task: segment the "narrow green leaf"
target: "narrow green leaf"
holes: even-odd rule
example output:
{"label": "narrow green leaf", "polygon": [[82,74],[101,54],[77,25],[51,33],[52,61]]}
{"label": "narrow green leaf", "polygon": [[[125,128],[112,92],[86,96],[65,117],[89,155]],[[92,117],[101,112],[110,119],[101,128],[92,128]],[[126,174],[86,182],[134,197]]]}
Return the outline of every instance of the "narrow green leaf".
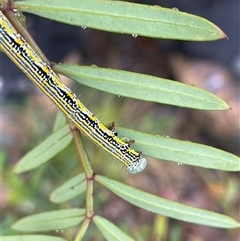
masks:
{"label": "narrow green leaf", "polygon": [[177,82],[148,75],[119,70],[108,69],[104,68],[60,64],[53,67],[55,71],[62,74],[83,84],[97,89],[118,95],[128,97],[155,102],[174,105],[182,107],[192,108],[206,110],[222,110],[230,108],[225,102],[211,93],[201,89],[192,86]]}
{"label": "narrow green leaf", "polygon": [[18,162],[14,168],[14,172],[16,173],[20,173],[31,170],[50,160],[50,159],[62,150],[71,142],[72,138],[72,137],[69,132],[69,127],[70,126],[66,125],[51,135],[44,141],[28,153]]}
{"label": "narrow green leaf", "polygon": [[217,213],[193,207],[178,203],[168,200],[162,198],[142,191],[121,183],[114,180],[109,179],[105,177],[97,175],[94,179],[109,189],[117,195],[129,202],[139,207],[149,211],[176,219],[188,222],[209,226],[221,228],[236,228],[240,227],[240,223],[233,219],[227,216]]}
{"label": "narrow green leaf", "polygon": [[106,219],[102,217],[95,215],[97,216],[94,216],[93,220],[96,225],[102,233],[107,240],[110,241],[134,241],[133,239],[126,234],[120,229],[112,223],[110,222]]}
{"label": "narrow green leaf", "polygon": [[86,190],[86,184],[85,177],[85,173],[82,173],[70,179],[54,190],[50,196],[50,200],[53,202],[57,203],[61,203],[72,199],[78,196],[83,192]]}
{"label": "narrow green leaf", "polygon": [[67,122],[66,118],[61,111],[58,111],[56,118],[54,123],[53,132],[55,132],[65,126]]}
{"label": "narrow green leaf", "polygon": [[174,39],[200,41],[205,41],[214,40],[226,37],[226,36],[217,26],[203,18],[172,9],[168,9],[157,6],[152,6],[148,5],[124,2],[122,1],[76,0],[67,1],[63,0],[41,0],[35,1],[29,0],[27,1],[19,1],[14,4],[17,9],[47,18],[69,24],[90,28],[98,29],[113,32],[144,36],[159,38]]}
{"label": "narrow green leaf", "polygon": [[214,169],[228,171],[240,171],[240,158],[232,154],[213,147],[187,141],[178,140],[166,137],[161,136],[157,136],[128,129],[117,127],[116,130],[120,136],[126,137],[132,140],[135,140],[134,144],[134,148],[141,151],[145,155],[160,159],[177,162],[177,163],[190,165],[197,166]]}
{"label": "narrow green leaf", "polygon": [[81,209],[74,208],[70,209],[45,212],[25,217],[19,220],[12,225],[12,228],[16,230],[30,232],[38,232],[55,230],[68,228],[76,225],[80,223],[85,217],[85,209]]}
{"label": "narrow green leaf", "polygon": [[67,241],[66,239],[59,237],[50,236],[44,235],[14,235],[12,236],[3,236],[1,237],[1,241]]}

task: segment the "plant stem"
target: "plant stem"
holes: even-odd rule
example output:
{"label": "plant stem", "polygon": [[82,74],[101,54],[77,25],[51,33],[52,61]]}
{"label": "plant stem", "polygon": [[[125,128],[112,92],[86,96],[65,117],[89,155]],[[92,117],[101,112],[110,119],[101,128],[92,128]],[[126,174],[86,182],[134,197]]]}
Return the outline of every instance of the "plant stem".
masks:
{"label": "plant stem", "polygon": [[90,221],[91,221],[94,214],[93,207],[93,186],[94,174],[90,164],[88,156],[83,143],[81,134],[80,132],[69,119],[68,122],[71,130],[78,154],[82,164],[86,177],[87,181],[86,194],[86,216],[81,227],[80,228],[78,233],[74,241],[80,241],[85,233]]}
{"label": "plant stem", "polygon": [[82,224],[74,240],[75,241],[81,241],[84,235],[85,234],[91,220],[92,219],[85,219]]}
{"label": "plant stem", "polygon": [[68,123],[73,136],[74,141],[76,146],[79,157],[82,163],[83,168],[87,179],[92,179],[93,177],[93,171],[90,164],[89,159],[84,146],[83,143],[80,131],[76,128],[74,124],[68,119]]}

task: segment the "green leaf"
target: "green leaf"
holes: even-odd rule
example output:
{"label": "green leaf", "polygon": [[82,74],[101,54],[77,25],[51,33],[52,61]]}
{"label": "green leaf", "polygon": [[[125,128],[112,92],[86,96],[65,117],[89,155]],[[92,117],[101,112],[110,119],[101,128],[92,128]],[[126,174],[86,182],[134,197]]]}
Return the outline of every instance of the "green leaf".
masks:
{"label": "green leaf", "polygon": [[192,108],[206,110],[222,110],[230,108],[225,102],[211,93],[195,87],[181,83],[148,75],[119,70],[108,69],[104,68],[60,64],[53,67],[55,71],[77,81],[78,82],[91,87],[117,95],[155,102],[174,105],[182,107]]}
{"label": "green leaf", "polygon": [[50,200],[55,203],[61,203],[72,199],[78,196],[83,192],[86,190],[86,184],[85,177],[85,173],[82,173],[70,179],[64,183],[59,187],[55,190],[54,190],[50,196]]}
{"label": "green leaf", "polygon": [[72,137],[69,132],[69,127],[70,126],[66,125],[51,135],[44,141],[28,153],[18,162],[14,168],[14,172],[16,173],[20,173],[31,170],[50,160],[53,157],[62,150],[71,142],[72,138]]}
{"label": "green leaf", "polygon": [[61,111],[58,111],[55,122],[54,123],[53,132],[55,132],[63,127],[67,124],[67,122],[66,118]]}
{"label": "green leaf", "polygon": [[93,220],[96,225],[102,233],[107,240],[110,241],[134,241],[133,239],[126,234],[116,226],[112,223],[110,222],[106,219],[102,217],[95,215],[97,216],[94,216]]}
{"label": "green leaf", "polygon": [[12,228],[16,230],[30,232],[38,232],[55,230],[68,228],[76,225],[80,223],[85,217],[85,209],[81,209],[74,208],[70,209],[45,212],[25,217],[19,220],[12,225]]}
{"label": "green leaf", "polygon": [[105,177],[97,175],[94,179],[109,189],[113,192],[120,197],[133,204],[139,207],[152,212],[176,219],[188,222],[209,226],[221,228],[236,228],[240,227],[240,223],[233,219],[227,216],[217,213],[193,207],[178,203],[168,200],[162,198],[142,191],[121,183],[114,180],[109,179]]}
{"label": "green leaf", "polygon": [[163,8],[159,6],[152,6],[148,5],[124,2],[122,1],[76,0],[67,1],[63,0],[41,0],[35,1],[30,0],[26,1],[19,1],[13,4],[17,9],[47,18],[68,24],[114,32],[122,33],[159,38],[184,40],[203,41],[215,40],[226,37],[226,36],[217,26],[203,18],[171,9]]}
{"label": "green leaf", "polygon": [[240,158],[232,154],[213,147],[187,141],[178,140],[166,137],[161,136],[157,136],[128,129],[117,127],[116,130],[120,136],[127,137],[131,140],[134,140],[134,149],[140,150],[143,154],[149,156],[160,159],[177,162],[177,163],[190,165],[227,171],[240,171]]}
{"label": "green leaf", "polygon": [[66,239],[59,237],[50,236],[44,235],[14,235],[12,236],[5,236],[1,237],[1,241],[67,241]]}

